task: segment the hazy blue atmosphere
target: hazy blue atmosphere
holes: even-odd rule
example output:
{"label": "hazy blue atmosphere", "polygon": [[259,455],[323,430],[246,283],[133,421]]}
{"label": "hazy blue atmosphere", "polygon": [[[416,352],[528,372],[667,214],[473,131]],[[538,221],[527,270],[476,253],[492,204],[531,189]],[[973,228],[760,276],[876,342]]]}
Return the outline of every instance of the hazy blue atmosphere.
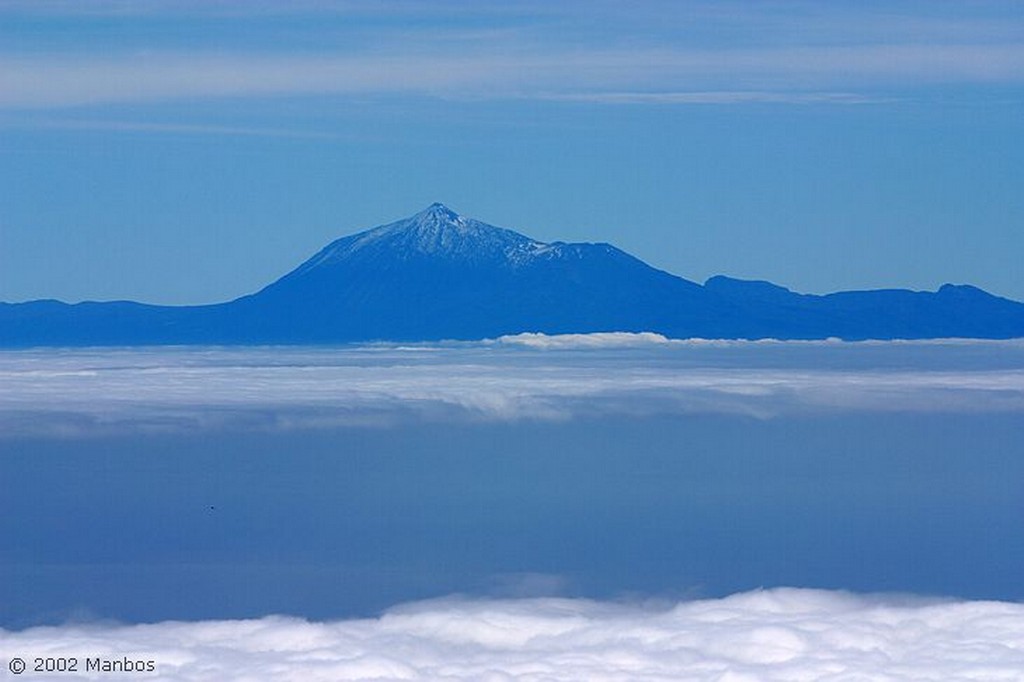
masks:
{"label": "hazy blue atmosphere", "polygon": [[0,301],[126,299],[160,303],[205,303],[249,293],[292,268],[331,239],[411,214],[434,201],[544,241],[609,241],[660,268],[699,281],[717,273],[768,280],[805,292],[886,287],[933,289],[944,282],[971,283],[1003,296],[1024,300],[1022,221],[1024,13],[1017,2],[516,2],[171,2],[51,0],[0,4]]}
{"label": "hazy blue atmosphere", "polygon": [[83,442],[33,440],[1,443],[3,479],[20,483],[3,501],[2,624],[9,628],[71,618],[114,618],[131,622],[296,615],[319,619],[374,615],[393,604],[444,595],[712,598],[763,587],[793,586],[1009,600],[1023,600],[1024,549],[1020,540],[1022,453],[1024,432],[1019,415],[900,415],[758,420],[743,417],[621,418],[548,424],[408,426],[389,430],[354,428],[275,436],[122,437]]}

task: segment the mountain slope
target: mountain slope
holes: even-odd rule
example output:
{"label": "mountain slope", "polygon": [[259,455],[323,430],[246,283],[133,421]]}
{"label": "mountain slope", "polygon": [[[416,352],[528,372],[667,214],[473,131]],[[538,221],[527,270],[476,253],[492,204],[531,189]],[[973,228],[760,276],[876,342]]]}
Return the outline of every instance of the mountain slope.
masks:
{"label": "mountain slope", "polygon": [[287,329],[272,329],[265,324],[259,333],[285,342],[300,338],[331,339],[409,339],[478,338],[528,330],[569,332],[648,329],[651,325],[662,327],[698,313],[711,316],[699,285],[657,270],[608,244],[545,244],[508,230],[464,218],[436,203],[411,218],[337,240],[283,278],[236,304],[256,315],[272,310],[289,319]]}
{"label": "mountain slope", "polygon": [[994,338],[1024,336],[1024,304],[999,298],[970,286],[945,285],[936,292],[889,290],[838,293],[821,296],[799,294],[767,282],[750,282],[720,276],[709,279],[703,286],[654,268],[609,244],[543,242],[462,216],[438,203],[414,216],[336,240],[289,273],[258,292],[229,302],[205,306],[164,307],[128,302],[65,304],[53,300],[0,305],[0,346],[61,345],[324,343],[376,340],[476,339],[523,332],[574,333],[605,331],[652,331],[675,337],[738,338],[920,338],[960,336]]}

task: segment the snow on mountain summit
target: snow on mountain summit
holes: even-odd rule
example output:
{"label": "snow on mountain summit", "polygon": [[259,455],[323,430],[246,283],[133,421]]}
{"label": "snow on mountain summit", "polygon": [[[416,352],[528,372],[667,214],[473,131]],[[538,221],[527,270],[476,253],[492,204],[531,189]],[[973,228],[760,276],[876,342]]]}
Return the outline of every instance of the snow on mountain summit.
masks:
{"label": "snow on mountain summit", "polygon": [[327,246],[292,273],[298,275],[327,266],[345,262],[356,256],[363,258],[385,258],[409,261],[425,258],[456,261],[466,263],[520,265],[543,253],[550,257],[550,250],[561,245],[543,243],[511,230],[494,226],[461,215],[441,203],[433,203],[422,211],[410,217],[336,240]]}

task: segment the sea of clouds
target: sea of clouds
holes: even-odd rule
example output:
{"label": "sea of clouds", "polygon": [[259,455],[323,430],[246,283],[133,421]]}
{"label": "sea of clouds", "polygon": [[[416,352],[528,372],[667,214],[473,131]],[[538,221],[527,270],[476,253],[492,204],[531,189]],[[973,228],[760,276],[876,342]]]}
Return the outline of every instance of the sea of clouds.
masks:
{"label": "sea of clouds", "polygon": [[271,429],[391,424],[396,420],[556,420],[605,414],[646,415],[705,412],[746,415],[756,418],[827,411],[1024,412],[1024,345],[1018,341],[896,343],[675,341],[653,334],[606,334],[551,336],[527,334],[484,342],[404,346],[378,345],[325,348],[161,348],[30,350],[0,352],[0,433],[7,435],[64,435],[71,437],[121,430],[222,428]]}
{"label": "sea of clouds", "polygon": [[292,680],[304,682],[350,680],[594,681],[693,680],[740,682],[860,680],[911,681],[1020,680],[1024,674],[1024,604],[938,601],[896,596],[860,596],[839,592],[781,588],[737,594],[725,598],[674,603],[626,603],[554,598],[506,600],[444,599],[399,606],[373,619],[315,622],[277,616],[237,621],[173,622],[133,625],[69,625],[0,633],[0,648],[8,659],[18,655],[31,666],[24,679],[68,679],[67,675],[31,673],[34,657],[77,657],[80,671],[88,660],[153,662],[154,672],[133,674],[83,673],[75,679],[150,679],[222,682],[232,680]]}
{"label": "sea of clouds", "polygon": [[[25,350],[0,352],[0,437],[82,437],[109,433],[208,429],[281,430],[344,426],[385,426],[410,420],[566,420],[580,417],[714,413],[766,420],[782,416],[861,412],[1024,413],[1024,343],[948,341],[896,343],[677,341],[651,334],[547,335],[529,334],[475,343],[352,346],[331,348],[161,348]],[[229,621],[165,622],[149,624],[74,623],[0,632],[0,667],[20,656],[30,667],[19,679],[69,679],[67,674],[33,673],[34,658],[78,658],[80,679],[243,680],[781,680],[1024,680],[1024,604],[857,595],[840,592],[778,588],[712,599],[670,603],[549,598],[494,599],[448,598],[394,607],[375,618],[316,623],[285,616]],[[130,674],[83,670],[86,661],[152,661],[156,671]]]}

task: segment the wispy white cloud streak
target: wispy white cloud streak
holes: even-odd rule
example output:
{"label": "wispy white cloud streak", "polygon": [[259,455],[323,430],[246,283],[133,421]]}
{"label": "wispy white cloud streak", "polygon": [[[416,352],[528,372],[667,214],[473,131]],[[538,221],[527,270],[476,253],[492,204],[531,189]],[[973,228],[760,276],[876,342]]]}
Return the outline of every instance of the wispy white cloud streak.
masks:
{"label": "wispy white cloud streak", "polygon": [[650,49],[613,50],[587,49],[501,50],[469,48],[457,53],[425,47],[392,54],[327,55],[209,54],[124,54],[116,56],[77,55],[73,57],[0,55],[0,108],[50,108],[181,99],[339,95],[407,95],[454,97],[568,99],[599,102],[726,103],[760,102],[859,103],[871,98],[858,90],[955,83],[1024,84],[1024,44],[891,45],[743,49]]}
{"label": "wispy white cloud streak", "polygon": [[[549,680],[714,680],[718,681],[835,680],[1016,680],[1024,668],[1024,604],[992,602],[941,602],[797,589],[772,589],[716,599],[655,606],[568,599],[484,600],[438,600],[395,608],[379,618],[320,623],[282,617],[243,621],[175,622],[130,626],[70,625],[0,633],[0,645],[7,656],[92,659],[153,661],[159,679],[171,681],[288,680]],[[111,674],[92,671],[75,679],[107,679]]]}
{"label": "wispy white cloud streak", "polygon": [[693,91],[689,92],[615,92],[538,95],[538,99],[572,102],[586,102],[610,104],[740,104],[746,103],[775,104],[865,104],[885,102],[893,99],[852,93],[840,93],[818,92],[814,93],[755,91]]}
{"label": "wispy white cloud streak", "polygon": [[320,57],[225,55],[180,55],[168,56],[125,55],[118,57],[96,58],[0,58],[0,107],[53,107],[184,98],[336,94],[354,93],[425,92],[440,88],[450,89],[482,81],[501,70],[501,64],[462,63],[454,58],[417,59],[394,57]]}
{"label": "wispy white cloud streak", "polygon": [[339,134],[322,131],[264,127],[231,126],[207,124],[166,123],[154,122],[115,120],[55,119],[41,119],[35,118],[30,121],[0,121],[0,127],[20,127],[43,128],[51,130],[163,133],[185,135],[259,137],[329,140],[343,138]]}

